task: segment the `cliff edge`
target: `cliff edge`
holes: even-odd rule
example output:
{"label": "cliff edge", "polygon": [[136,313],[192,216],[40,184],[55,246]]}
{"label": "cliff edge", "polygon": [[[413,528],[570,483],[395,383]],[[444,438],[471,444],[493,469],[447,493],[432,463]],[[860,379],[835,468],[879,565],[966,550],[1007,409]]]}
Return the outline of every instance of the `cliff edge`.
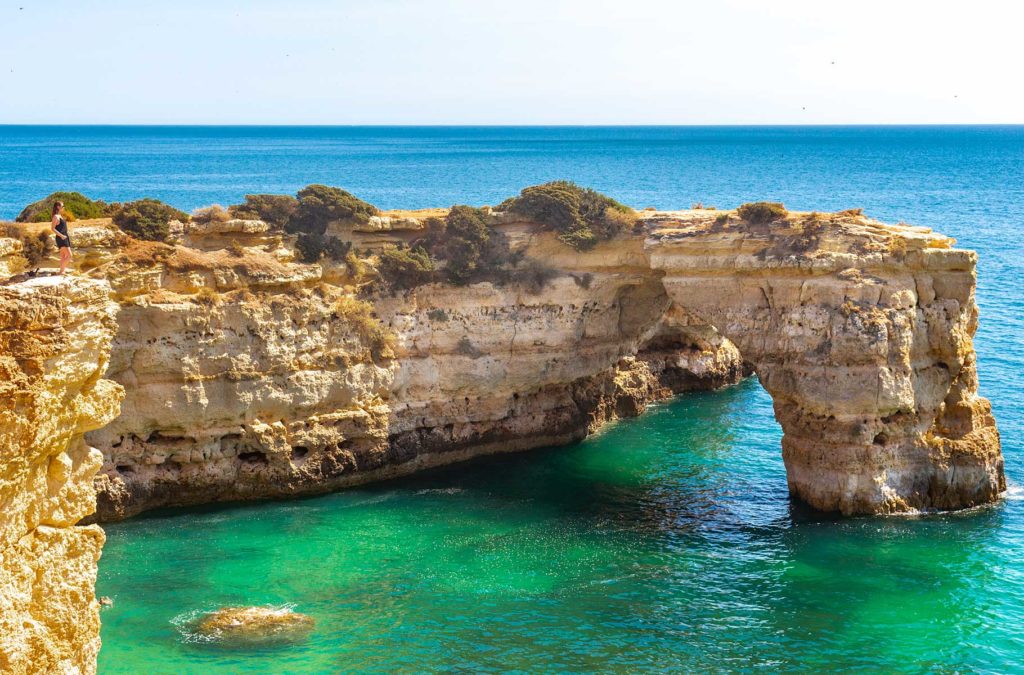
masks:
{"label": "cliff edge", "polygon": [[0,287],[0,498],[4,516],[0,523],[0,671],[7,673],[48,672],[94,672],[99,646],[99,607],[93,592],[104,534],[98,526],[76,526],[79,520],[95,511],[94,477],[102,463],[102,454],[85,443],[84,435],[117,417],[124,389],[119,385],[103,378],[116,328],[117,305],[110,300],[110,287],[102,282],[78,278],[47,277]]}

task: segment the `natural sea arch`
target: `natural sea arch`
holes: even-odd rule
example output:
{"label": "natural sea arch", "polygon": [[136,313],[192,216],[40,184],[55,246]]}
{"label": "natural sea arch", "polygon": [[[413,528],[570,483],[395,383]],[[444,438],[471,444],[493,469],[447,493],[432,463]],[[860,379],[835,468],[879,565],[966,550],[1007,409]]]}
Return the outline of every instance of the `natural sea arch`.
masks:
{"label": "natural sea arch", "polygon": [[[974,299],[976,255],[952,248],[928,230],[909,231],[883,226],[832,227],[808,238],[806,231],[779,227],[749,228],[737,232],[705,223],[654,228],[645,245],[651,267],[662,274],[661,281],[671,301],[696,325],[706,324],[736,345],[772,399],[776,418],[783,430],[782,448],[790,494],[820,510],[847,514],[900,512],[916,509],[958,509],[992,501],[1006,488],[999,439],[988,401],[978,396],[973,340],[978,314]],[[896,238],[911,239],[892,251]]]}

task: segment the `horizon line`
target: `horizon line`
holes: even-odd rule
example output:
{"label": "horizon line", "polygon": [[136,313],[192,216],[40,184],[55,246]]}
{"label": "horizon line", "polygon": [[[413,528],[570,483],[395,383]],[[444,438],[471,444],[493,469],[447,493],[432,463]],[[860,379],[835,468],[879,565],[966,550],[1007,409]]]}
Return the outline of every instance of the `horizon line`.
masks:
{"label": "horizon line", "polygon": [[898,122],[842,123],[710,123],[706,124],[684,123],[677,124],[663,123],[550,123],[388,123],[204,123],[173,123],[167,122],[149,123],[127,122],[46,123],[0,122],[0,127],[130,127],[144,128],[191,127],[257,128],[262,127],[299,128],[519,128],[678,128],[801,127],[839,128],[846,127],[1023,127],[1024,122],[993,122],[975,123],[953,122],[903,123]]}

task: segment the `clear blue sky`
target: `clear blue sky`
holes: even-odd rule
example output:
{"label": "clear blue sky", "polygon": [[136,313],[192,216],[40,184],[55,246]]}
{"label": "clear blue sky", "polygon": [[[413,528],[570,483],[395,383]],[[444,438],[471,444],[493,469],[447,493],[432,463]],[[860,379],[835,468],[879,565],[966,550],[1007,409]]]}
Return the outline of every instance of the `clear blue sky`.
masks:
{"label": "clear blue sky", "polygon": [[1020,123],[1024,122],[1024,47],[1020,46],[1024,12],[1013,2],[798,1],[505,0],[405,0],[250,2],[179,0],[124,2],[0,0],[0,123],[513,124]]}

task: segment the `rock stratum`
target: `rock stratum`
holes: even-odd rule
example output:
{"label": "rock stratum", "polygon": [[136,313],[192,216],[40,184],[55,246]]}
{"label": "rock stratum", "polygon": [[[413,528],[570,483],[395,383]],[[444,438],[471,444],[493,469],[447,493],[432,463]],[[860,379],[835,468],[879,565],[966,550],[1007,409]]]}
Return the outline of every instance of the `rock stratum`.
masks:
{"label": "rock stratum", "polygon": [[[925,228],[884,224],[857,214],[790,214],[782,221],[753,225],[724,210],[643,211],[636,230],[581,253],[560,243],[554,234],[509,214],[491,213],[491,226],[505,235],[513,249],[550,270],[543,283],[434,283],[399,292],[366,284],[363,273],[341,263],[301,264],[289,236],[253,220],[185,224],[170,245],[133,241],[102,220],[77,223],[78,265],[87,274],[110,281],[119,310],[108,375],[127,390],[120,416],[85,437],[104,454],[98,481],[98,520],[120,519],[157,507],[323,492],[479,456],[576,441],[611,419],[639,414],[649,402],[680,392],[726,386],[754,371],[774,401],[791,495],[820,510],[856,514],[961,508],[992,501],[1005,489],[998,433],[987,401],[978,396],[973,343],[978,314],[974,299],[976,254]],[[372,266],[374,250],[422,236],[425,214],[403,212],[336,229]]]}
{"label": "rock stratum", "polygon": [[0,287],[0,498],[4,515],[0,523],[0,673],[94,672],[99,645],[99,607],[93,591],[104,534],[98,525],[77,526],[78,521],[95,511],[94,477],[104,461],[101,453],[87,444],[83,435],[115,419],[124,390],[117,384],[103,378],[116,328],[116,304],[110,300],[110,286],[94,280],[49,278]]}

